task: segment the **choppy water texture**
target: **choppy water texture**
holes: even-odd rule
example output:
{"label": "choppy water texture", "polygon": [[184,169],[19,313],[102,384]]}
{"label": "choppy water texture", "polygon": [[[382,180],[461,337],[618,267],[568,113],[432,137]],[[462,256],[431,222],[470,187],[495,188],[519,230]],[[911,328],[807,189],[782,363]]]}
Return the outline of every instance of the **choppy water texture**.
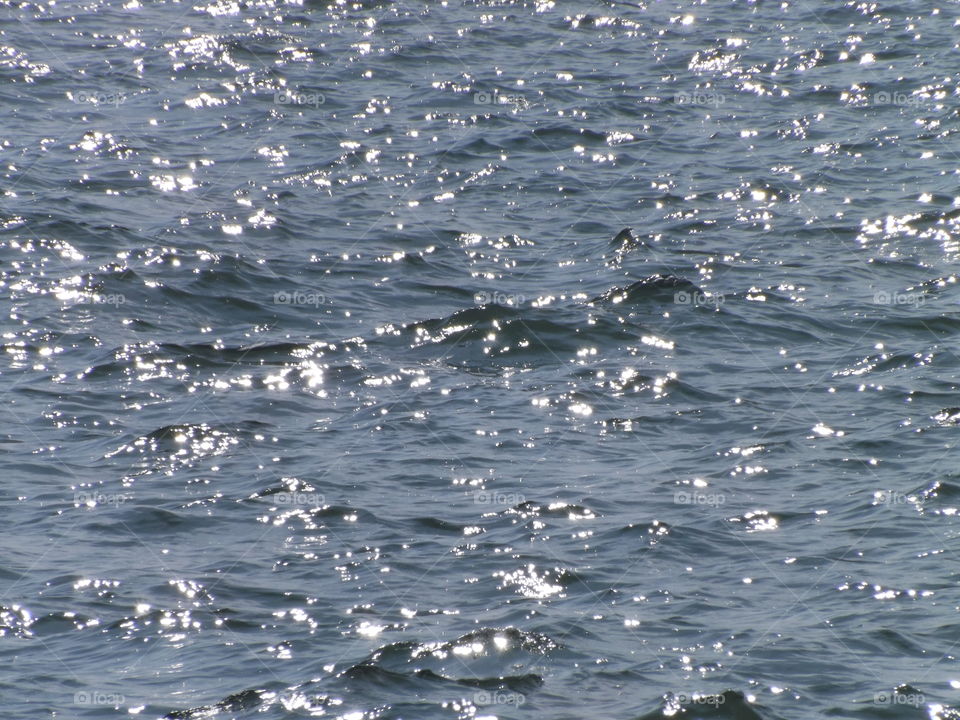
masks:
{"label": "choppy water texture", "polygon": [[489,0],[410,2],[96,0],[0,4],[0,273],[4,549],[0,571],[0,716],[14,718],[523,718],[960,718],[958,581],[960,270],[958,2],[508,2]]}

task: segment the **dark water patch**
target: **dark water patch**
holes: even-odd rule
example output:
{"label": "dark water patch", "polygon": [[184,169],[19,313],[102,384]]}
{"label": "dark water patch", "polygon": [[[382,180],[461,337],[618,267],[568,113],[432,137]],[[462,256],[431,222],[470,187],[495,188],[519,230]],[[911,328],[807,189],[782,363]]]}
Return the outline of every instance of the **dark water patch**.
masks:
{"label": "dark water patch", "polygon": [[251,689],[233,694],[212,705],[199,707],[183,710],[177,710],[169,713],[164,717],[170,720],[194,720],[207,717],[212,717],[223,712],[245,712],[257,708],[262,702],[267,691]]}

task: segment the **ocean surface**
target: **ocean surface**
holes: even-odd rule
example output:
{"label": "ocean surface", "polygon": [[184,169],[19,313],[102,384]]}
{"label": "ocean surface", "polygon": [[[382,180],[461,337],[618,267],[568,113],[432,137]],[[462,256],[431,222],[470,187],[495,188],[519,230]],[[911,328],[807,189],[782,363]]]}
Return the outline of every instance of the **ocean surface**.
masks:
{"label": "ocean surface", "polygon": [[342,720],[960,718],[960,2],[890,2],[415,0],[6,0],[0,4],[0,459],[3,525],[0,577],[0,717],[17,720],[338,718]]}

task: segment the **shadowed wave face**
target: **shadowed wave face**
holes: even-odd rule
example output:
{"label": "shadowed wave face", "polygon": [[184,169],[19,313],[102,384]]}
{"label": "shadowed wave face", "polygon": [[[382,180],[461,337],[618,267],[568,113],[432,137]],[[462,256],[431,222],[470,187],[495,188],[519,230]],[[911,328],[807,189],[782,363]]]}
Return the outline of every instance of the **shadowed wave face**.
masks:
{"label": "shadowed wave face", "polygon": [[637,2],[401,2],[43,0],[0,4],[0,344],[2,504],[7,525],[0,574],[0,692],[10,718],[303,718],[457,720],[488,718],[950,718],[958,715],[954,575],[960,484],[957,465],[958,238],[956,4]]}

